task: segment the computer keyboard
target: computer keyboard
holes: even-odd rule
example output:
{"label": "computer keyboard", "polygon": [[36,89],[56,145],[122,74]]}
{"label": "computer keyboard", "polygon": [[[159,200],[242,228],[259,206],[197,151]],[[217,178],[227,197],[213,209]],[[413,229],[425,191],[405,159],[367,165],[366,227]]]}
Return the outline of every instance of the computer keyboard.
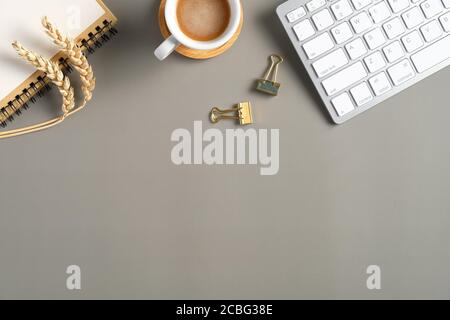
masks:
{"label": "computer keyboard", "polygon": [[340,124],[369,109],[450,64],[450,0],[290,0],[279,6],[277,12],[296,50],[334,122]]}

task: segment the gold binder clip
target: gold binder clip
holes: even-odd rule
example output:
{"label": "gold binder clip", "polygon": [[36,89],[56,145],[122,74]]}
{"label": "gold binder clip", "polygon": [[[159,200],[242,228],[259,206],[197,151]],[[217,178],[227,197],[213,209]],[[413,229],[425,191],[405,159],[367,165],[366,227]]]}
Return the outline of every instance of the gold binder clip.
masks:
{"label": "gold binder clip", "polygon": [[[285,60],[281,56],[274,54],[269,57],[271,64],[263,79],[257,80],[257,90],[274,96],[278,95],[281,84],[277,82],[277,80],[279,65]],[[271,75],[272,75],[272,79],[269,79]]]}
{"label": "gold binder clip", "polygon": [[[211,112],[210,117],[212,123],[217,123],[221,120],[226,119],[232,119],[239,120],[240,125],[248,125],[253,123],[252,110],[251,103],[249,102],[238,103],[234,108],[226,110],[222,110],[216,107],[213,108]],[[229,115],[233,113],[235,115]]]}

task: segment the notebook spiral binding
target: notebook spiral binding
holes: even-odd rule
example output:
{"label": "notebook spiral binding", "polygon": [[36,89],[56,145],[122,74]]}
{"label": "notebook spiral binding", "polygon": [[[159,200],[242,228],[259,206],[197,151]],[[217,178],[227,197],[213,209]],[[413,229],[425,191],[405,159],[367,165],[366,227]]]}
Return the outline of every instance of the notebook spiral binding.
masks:
{"label": "notebook spiral binding", "polygon": [[[35,103],[37,99],[43,96],[47,92],[51,90],[48,80],[45,75],[37,78],[37,81],[31,82],[28,88],[23,90],[21,94],[16,96],[14,100],[10,101],[7,105],[1,107],[0,112],[0,127],[5,128],[8,124],[10,122],[14,121],[15,116],[20,116],[23,110],[29,109],[30,105]],[[96,50],[100,48],[107,42],[111,40],[114,36],[118,34],[118,31],[113,24],[112,21],[104,20],[102,26],[96,26],[95,31],[88,34],[88,38],[82,40],[78,45],[88,55],[93,54]],[[74,70],[67,62],[66,58],[60,58],[58,62],[62,69],[66,74],[70,73]]]}

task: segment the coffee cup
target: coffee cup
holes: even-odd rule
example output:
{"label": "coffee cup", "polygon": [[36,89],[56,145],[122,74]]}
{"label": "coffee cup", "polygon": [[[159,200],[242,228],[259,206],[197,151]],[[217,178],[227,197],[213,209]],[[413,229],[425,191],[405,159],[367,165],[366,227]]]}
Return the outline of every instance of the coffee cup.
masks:
{"label": "coffee cup", "polygon": [[239,27],[242,13],[240,0],[167,0],[165,7],[165,18],[167,26],[171,34],[155,51],[155,56],[160,60],[166,59],[178,46],[183,45],[191,49],[202,51],[206,51],[216,49],[224,45],[233,38]]}

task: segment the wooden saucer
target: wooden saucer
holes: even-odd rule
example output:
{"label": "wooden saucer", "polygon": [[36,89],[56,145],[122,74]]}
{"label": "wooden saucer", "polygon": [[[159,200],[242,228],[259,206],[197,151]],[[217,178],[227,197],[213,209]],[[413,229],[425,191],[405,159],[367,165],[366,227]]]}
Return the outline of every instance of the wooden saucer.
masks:
{"label": "wooden saucer", "polygon": [[[225,52],[232,47],[238,38],[241,32],[243,25],[243,15],[242,13],[240,24],[237,31],[231,39],[224,45],[216,49],[210,50],[197,50],[191,49],[185,46],[181,45],[175,51],[186,57],[194,59],[207,59],[215,57]],[[165,39],[170,36],[170,32],[167,26],[165,18],[165,8],[166,0],[161,0],[159,12],[159,23],[160,29],[162,34]]]}

